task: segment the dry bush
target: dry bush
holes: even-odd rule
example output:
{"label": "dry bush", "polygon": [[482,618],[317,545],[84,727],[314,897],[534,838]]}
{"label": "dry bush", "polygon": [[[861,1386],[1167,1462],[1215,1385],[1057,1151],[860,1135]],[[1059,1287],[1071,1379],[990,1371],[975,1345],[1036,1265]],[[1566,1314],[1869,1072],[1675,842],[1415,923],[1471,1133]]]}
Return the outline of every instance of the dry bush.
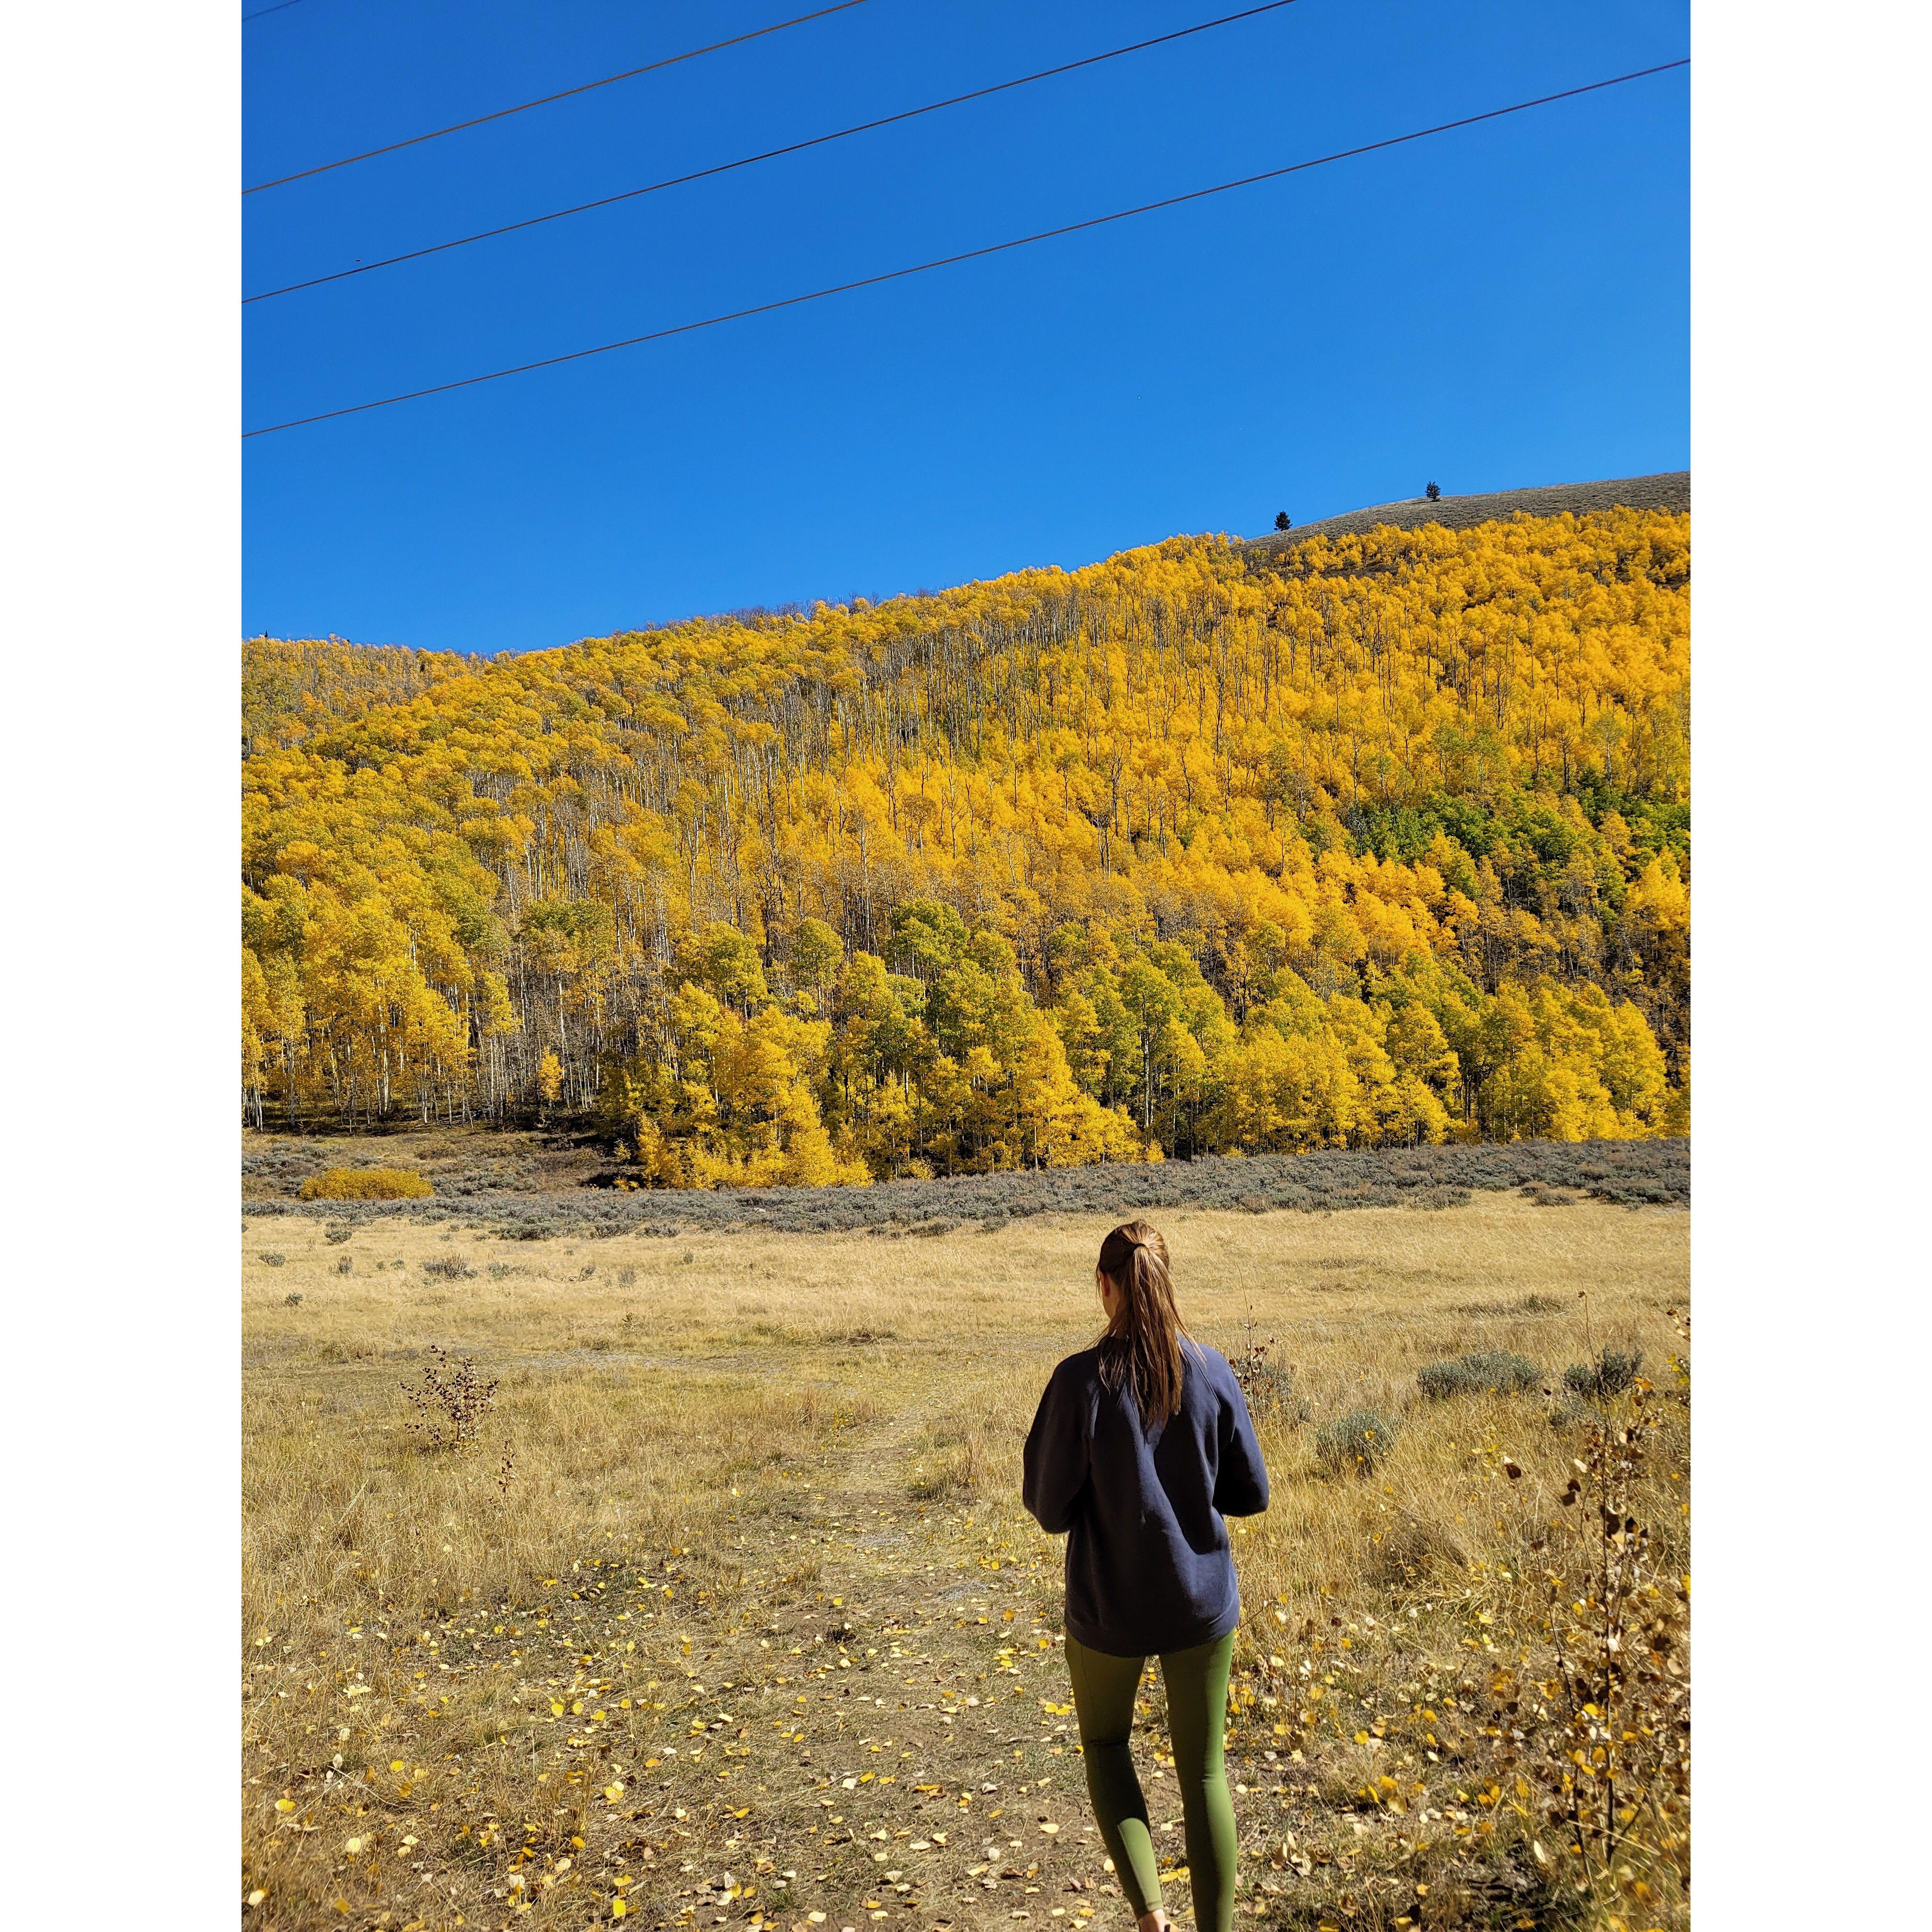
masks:
{"label": "dry bush", "polygon": [[1360,1408],[1320,1426],[1316,1433],[1316,1454],[1324,1468],[1336,1474],[1370,1475],[1392,1452],[1402,1426],[1395,1418],[1375,1408]]}
{"label": "dry bush", "polygon": [[298,1198],[304,1201],[395,1201],[433,1197],[434,1189],[426,1178],[412,1171],[397,1168],[336,1167],[306,1178],[299,1186]]}
{"label": "dry bush", "polygon": [[1683,1900],[1689,1882],[1689,1581],[1677,1572],[1676,1537],[1658,1538],[1646,1516],[1664,1500],[1646,1478],[1657,1431],[1651,1385],[1636,1381],[1612,1413],[1595,1415],[1558,1503],[1574,1520],[1536,1550],[1546,1552],[1545,1644],[1522,1671],[1501,1668],[1491,1685],[1498,1778],[1539,1808],[1544,1835],[1532,1840],[1532,1854],[1577,1892],[1642,1912]]}
{"label": "dry bush", "polygon": [[1432,1400],[1444,1400],[1456,1395],[1474,1393],[1525,1393],[1539,1388],[1542,1378],[1535,1364],[1521,1355],[1509,1351],[1484,1351],[1462,1354],[1450,1360],[1427,1364],[1418,1371],[1417,1382],[1424,1394]]}
{"label": "dry bush", "polygon": [[1641,1349],[1622,1350],[1606,1345],[1588,1363],[1571,1364],[1564,1370],[1562,1379],[1564,1388],[1582,1400],[1601,1403],[1630,1388],[1636,1378],[1642,1360]]}
{"label": "dry bush", "polygon": [[1279,1354],[1279,1339],[1272,1334],[1263,1337],[1250,1316],[1241,1323],[1241,1345],[1228,1352],[1227,1358],[1252,1419],[1270,1416],[1286,1417],[1298,1422],[1307,1419],[1307,1408],[1295,1397],[1292,1370]]}
{"label": "dry bush", "polygon": [[476,1444],[482,1420],[494,1405],[500,1378],[484,1379],[477,1372],[473,1357],[453,1360],[446,1350],[433,1343],[418,1382],[400,1385],[414,1414],[406,1428],[422,1446],[432,1452],[463,1452]]}

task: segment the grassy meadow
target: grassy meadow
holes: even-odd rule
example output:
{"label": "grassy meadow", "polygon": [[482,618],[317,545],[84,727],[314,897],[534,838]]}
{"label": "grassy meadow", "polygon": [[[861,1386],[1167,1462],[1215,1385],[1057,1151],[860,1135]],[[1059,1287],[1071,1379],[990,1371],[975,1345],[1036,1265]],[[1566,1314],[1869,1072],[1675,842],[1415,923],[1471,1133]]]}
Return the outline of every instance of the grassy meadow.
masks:
{"label": "grassy meadow", "polygon": [[[323,1209],[244,1222],[244,1924],[260,1928],[637,1926],[824,1929],[1130,1925],[1088,1814],[1059,1634],[1060,1550],[1020,1510],[1019,1450],[1048,1370],[1096,1331],[1092,1263],[1111,1216],[1064,1213],[912,1239],[862,1232],[624,1233],[518,1240],[410,1217],[332,1219]],[[1256,1414],[1275,1487],[1273,1508],[1236,1534],[1245,1607],[1228,1726],[1246,1919],[1300,1928],[1683,1925],[1688,1907],[1669,1871],[1636,1860],[1586,1895],[1564,1875],[1531,1782],[1498,1768],[1511,1731],[1499,1686],[1545,1667],[1552,1570],[1587,1601],[1588,1510],[1561,1506],[1588,1420],[1560,1377],[1606,1348],[1641,1352],[1658,1418],[1632,1505],[1661,1574],[1688,1568],[1688,1407],[1669,1396],[1688,1288],[1688,1217],[1676,1208],[1616,1206],[1541,1186],[1443,1206],[1324,1212],[1160,1211],[1190,1328],[1232,1355],[1264,1340]],[[454,1453],[410,1430],[432,1346],[476,1365],[476,1441]],[[1426,1396],[1417,1372],[1442,1359],[1498,1351],[1528,1358],[1535,1388]],[[1182,1859],[1157,1674],[1149,1674],[1140,1756],[1158,1835]],[[1367,1410],[1396,1425],[1369,1468],[1323,1459],[1323,1427]],[[1184,1876],[1168,1886],[1168,1910],[1190,1924]]]}

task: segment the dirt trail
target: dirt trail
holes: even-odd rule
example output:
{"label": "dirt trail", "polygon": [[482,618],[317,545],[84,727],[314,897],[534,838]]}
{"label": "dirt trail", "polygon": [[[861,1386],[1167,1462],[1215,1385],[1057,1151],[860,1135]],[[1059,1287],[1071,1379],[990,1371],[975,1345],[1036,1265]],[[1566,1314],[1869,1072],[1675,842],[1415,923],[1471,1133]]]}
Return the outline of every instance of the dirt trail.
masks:
{"label": "dirt trail", "polygon": [[513,1915],[529,1897],[546,1925],[578,1882],[626,1900],[625,1917],[644,1927],[739,1926],[808,1932],[1086,1924],[1099,1912],[1110,1926],[1124,1910],[1088,1814],[1059,1639],[1059,1552],[1002,1498],[914,1493],[919,1456],[930,1454],[928,1410],[914,1406],[868,1430],[841,1432],[806,1480],[728,1520],[722,1538],[638,1563],[587,1558],[561,1580],[554,1603],[526,1608],[506,1630],[448,1644],[441,1669],[502,1675],[506,1728],[534,1726],[530,1767],[544,1769],[551,1825],[530,1844],[543,1892],[507,1883],[491,1893]]}
{"label": "dirt trail", "polygon": [[[749,1638],[758,1655],[722,1687],[742,1756],[730,1783],[746,1814],[728,1804],[740,1850],[764,1840],[768,1924],[964,1926],[1058,1918],[1083,1924],[1113,1886],[1089,1820],[1058,1643],[1057,1551],[1040,1538],[1016,1553],[1004,1512],[919,1501],[907,1480],[928,1417],[912,1408],[845,1448],[824,1482],[775,1518],[753,1525],[733,1556],[740,1562],[796,1547],[817,1566],[810,1582]],[[652,1903],[665,1922],[725,1923],[746,1913],[742,1880],[692,1858]]]}
{"label": "dirt trail", "polygon": [[[482,1694],[476,1750],[503,1751],[527,1767],[527,1796],[474,1816],[478,1845],[524,1844],[476,1901],[492,1926],[584,1926],[584,1906],[663,1932],[730,1925],[751,1932],[958,1932],[982,1926],[1030,1932],[1126,1924],[1126,1908],[1090,1816],[1060,1642],[1061,1553],[1006,1494],[988,1494],[949,1452],[938,1398],[927,1397],[868,1427],[831,1426],[812,1460],[773,1484],[750,1484],[740,1505],[689,1546],[590,1550],[494,1628],[445,1632],[428,1688]],[[1137,1751],[1167,1867],[1181,1866],[1180,1809],[1167,1768],[1156,1676]],[[1177,1870],[1167,1904],[1178,1924],[1190,1918],[1184,1874]],[[774,1381],[796,1367],[776,1355],[759,1364]],[[428,1867],[418,1865],[425,1906],[439,1891]],[[426,1910],[404,1932],[427,1932],[440,1922]]]}

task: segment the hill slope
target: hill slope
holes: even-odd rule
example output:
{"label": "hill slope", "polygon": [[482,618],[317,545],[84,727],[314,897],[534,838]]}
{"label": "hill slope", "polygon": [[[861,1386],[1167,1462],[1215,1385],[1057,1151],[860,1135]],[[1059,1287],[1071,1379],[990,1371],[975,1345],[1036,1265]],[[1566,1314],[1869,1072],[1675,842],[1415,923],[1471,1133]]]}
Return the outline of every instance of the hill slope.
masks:
{"label": "hill slope", "polygon": [[377,706],[409,700],[443,680],[479,668],[483,659],[393,646],[356,645],[340,639],[283,640],[264,637],[250,640],[244,646],[242,694],[242,753],[244,760],[260,752],[298,745],[323,730],[361,718]]}
{"label": "hill slope", "polygon": [[[923,598],[692,622],[490,662],[308,646],[299,712],[271,707],[244,770],[243,1096],[252,1120],[595,1117],[652,1184],[834,1180],[1210,1151],[1285,1150],[1482,1136],[1617,1136],[1683,1130],[1688,1003],[1688,516],[1631,511],[1310,537],[1281,549],[1181,538],[1074,572],[1035,570]],[[288,670],[291,647],[258,640],[246,668]]]}
{"label": "hill slope", "polygon": [[1400,529],[1418,529],[1431,523],[1456,531],[1520,514],[1538,517],[1601,514],[1621,508],[1688,514],[1691,506],[1689,471],[1620,479],[1556,485],[1442,499],[1432,503],[1420,497],[1336,514],[1285,532],[1272,532],[1248,541],[1251,547],[1267,549],[1291,546],[1313,536],[1334,536],[1364,532],[1383,524]]}

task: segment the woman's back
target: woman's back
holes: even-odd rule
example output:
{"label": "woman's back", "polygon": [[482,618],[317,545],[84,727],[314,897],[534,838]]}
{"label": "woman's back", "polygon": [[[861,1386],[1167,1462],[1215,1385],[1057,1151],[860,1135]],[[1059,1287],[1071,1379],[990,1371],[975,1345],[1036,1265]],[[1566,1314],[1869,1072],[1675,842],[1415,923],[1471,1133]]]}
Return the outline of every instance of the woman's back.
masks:
{"label": "woman's back", "polygon": [[1268,1475],[1240,1390],[1224,1356],[1191,1341],[1184,1343],[1178,1409],[1166,1420],[1144,1421],[1131,1377],[1108,1371],[1105,1342],[1064,1360],[1046,1390],[1025,1448],[1023,1499],[1048,1533],[1068,1532],[1066,1614],[1068,1633],[1088,1647],[1120,1656],[1153,1655],[1211,1642],[1235,1628],[1240,1608],[1224,1516],[1254,1514],[1268,1507]]}

